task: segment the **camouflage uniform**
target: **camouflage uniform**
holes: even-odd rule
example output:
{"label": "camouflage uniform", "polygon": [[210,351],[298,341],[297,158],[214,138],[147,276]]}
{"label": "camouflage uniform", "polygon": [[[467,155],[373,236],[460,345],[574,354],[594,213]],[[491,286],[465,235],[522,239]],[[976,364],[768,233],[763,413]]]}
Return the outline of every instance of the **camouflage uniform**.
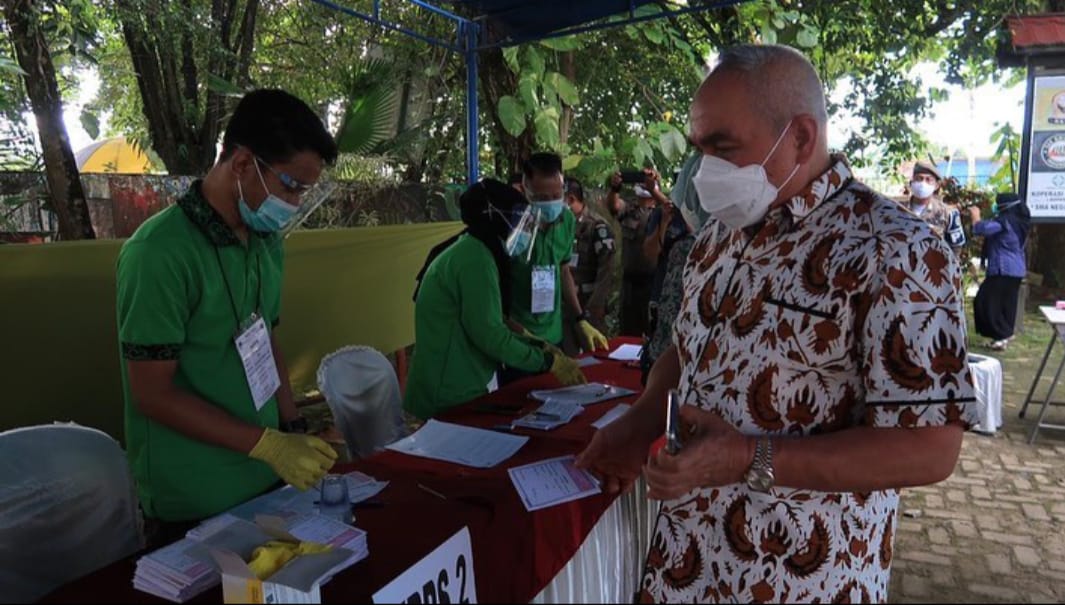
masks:
{"label": "camouflage uniform", "polygon": [[625,335],[642,336],[647,331],[648,317],[648,307],[657,265],[655,261],[648,259],[643,252],[643,245],[646,238],[646,226],[655,207],[629,203],[618,216],[623,238],[622,260],[623,268],[623,279],[621,299],[621,333]]}
{"label": "camouflage uniform", "polygon": [[[601,309],[605,314],[607,305],[615,283],[615,273],[614,260],[616,247],[614,235],[608,223],[586,206],[577,220],[573,257],[570,264],[581,308],[586,310]],[[565,330],[563,347],[566,352],[574,354],[580,350],[579,339],[572,329],[572,320],[567,322],[570,329]],[[606,332],[606,327],[601,319],[593,317],[590,322],[600,332]]]}
{"label": "camouflage uniform", "polygon": [[922,210],[912,199],[905,205],[908,209],[916,214],[924,221],[931,226],[934,232],[943,239],[957,256],[966,243],[966,239],[959,210],[952,206],[945,203],[937,196],[933,196]]}

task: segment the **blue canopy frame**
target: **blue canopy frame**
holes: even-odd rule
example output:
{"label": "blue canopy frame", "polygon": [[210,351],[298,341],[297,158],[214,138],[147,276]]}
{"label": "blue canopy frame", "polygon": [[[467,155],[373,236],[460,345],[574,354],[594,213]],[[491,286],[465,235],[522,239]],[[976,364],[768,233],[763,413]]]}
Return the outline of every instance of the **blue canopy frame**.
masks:
{"label": "blue canopy frame", "polygon": [[[689,6],[681,5],[673,9],[638,15],[636,10],[645,5],[660,4],[654,0],[549,0],[534,2],[518,0],[450,0],[450,4],[461,5],[470,8],[475,17],[463,17],[424,0],[402,0],[408,3],[454,22],[456,35],[452,41],[442,40],[413,30],[382,16],[381,0],[373,0],[372,14],[345,6],[333,0],[311,0],[316,3],[339,12],[448,50],[464,57],[467,71],[466,88],[466,141],[467,183],[472,184],[479,179],[478,54],[483,50],[512,46],[540,40],[559,37],[740,4],[748,0],[709,0]],[[627,16],[620,19],[602,20],[626,12]]]}

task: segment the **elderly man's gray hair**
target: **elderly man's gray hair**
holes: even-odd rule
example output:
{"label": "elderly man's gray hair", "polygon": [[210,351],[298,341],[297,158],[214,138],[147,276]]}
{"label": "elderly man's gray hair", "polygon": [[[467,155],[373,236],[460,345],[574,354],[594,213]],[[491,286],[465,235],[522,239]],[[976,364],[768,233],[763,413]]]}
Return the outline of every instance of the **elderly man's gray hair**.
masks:
{"label": "elderly man's gray hair", "polygon": [[743,44],[724,49],[710,73],[728,71],[742,74],[757,108],[769,119],[776,129],[782,129],[793,116],[800,114],[810,114],[823,126],[828,120],[823,86],[814,67],[805,56],[793,48],[782,45],[763,45]]}

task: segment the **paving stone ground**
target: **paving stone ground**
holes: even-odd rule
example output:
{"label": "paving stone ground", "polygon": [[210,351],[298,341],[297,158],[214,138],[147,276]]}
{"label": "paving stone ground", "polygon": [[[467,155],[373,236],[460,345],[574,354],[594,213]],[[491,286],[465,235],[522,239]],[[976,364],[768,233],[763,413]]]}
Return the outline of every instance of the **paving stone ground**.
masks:
{"label": "paving stone ground", "polygon": [[[1041,431],[1034,446],[1026,441],[1039,410],[1031,407],[1023,420],[1017,416],[1051,333],[1039,315],[1030,314],[1026,322],[1027,333],[1011,343],[1009,351],[994,354],[1003,363],[1003,429],[993,436],[967,433],[955,473],[941,484],[903,490],[889,601],[895,603],[1065,602],[1065,431]],[[1065,408],[1052,408],[1048,419],[1065,425]],[[1059,385],[1055,399],[1065,402],[1065,385]],[[1044,396],[1050,381],[1047,377],[1040,392]],[[1059,359],[1065,347],[1057,346],[1055,359]],[[971,351],[987,355],[977,345]]]}

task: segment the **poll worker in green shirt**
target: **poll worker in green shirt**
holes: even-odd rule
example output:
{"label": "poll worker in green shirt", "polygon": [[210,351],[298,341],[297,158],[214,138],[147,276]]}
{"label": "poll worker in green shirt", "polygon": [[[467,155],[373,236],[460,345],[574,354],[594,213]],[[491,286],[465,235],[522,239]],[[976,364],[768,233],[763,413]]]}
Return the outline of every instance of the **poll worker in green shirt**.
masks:
{"label": "poll worker in green shirt", "polygon": [[225,130],[220,158],[203,179],[194,182],[178,203],[149,218],[123,246],[117,261],[117,321],[121,351],[127,449],[148,531],[176,540],[175,529],[223,512],[284,482],[304,490],[317,483],[335,461],[335,451],[321,439],[301,433],[307,428],[295,406],[285,363],[272,332],[279,322],[283,257],[280,231],[300,214],[301,195],[317,181],[324,165],[335,160],[337,148],[317,115],[299,99],[281,90],[257,90],[244,95],[236,107]]}
{"label": "poll worker in green shirt", "polygon": [[[574,318],[574,328],[585,351],[603,350],[607,349],[607,339],[588,321],[590,317],[581,307],[576,286],[570,269],[576,230],[576,218],[566,205],[564,193],[564,181],[561,157],[554,153],[541,152],[532,154],[523,164],[523,191],[539,221],[530,250],[513,257],[511,262],[512,280],[512,300],[508,312],[512,326],[556,347],[561,346],[563,338],[563,304],[567,305]],[[501,375],[501,383],[505,384],[528,374],[517,367],[509,365]]]}
{"label": "poll worker in green shirt", "polygon": [[460,198],[460,212],[467,229],[433,249],[418,277],[418,287],[415,292],[415,350],[407,380],[404,405],[407,411],[423,419],[492,391],[497,369],[500,363],[532,373],[550,372],[564,385],[580,384],[586,381],[576,362],[554,347],[515,332],[505,323],[503,310],[509,305],[511,257],[526,252],[531,241],[531,231],[523,228],[536,222],[523,195],[505,183],[488,179],[471,186]]}

